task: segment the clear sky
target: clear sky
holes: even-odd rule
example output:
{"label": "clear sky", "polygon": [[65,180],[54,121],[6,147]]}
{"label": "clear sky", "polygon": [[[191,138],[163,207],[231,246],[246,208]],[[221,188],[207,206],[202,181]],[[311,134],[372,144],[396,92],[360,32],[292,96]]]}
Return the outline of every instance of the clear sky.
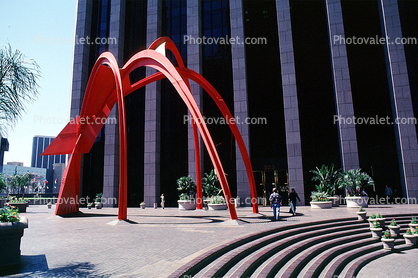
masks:
{"label": "clear sky", "polygon": [[42,77],[39,81],[39,97],[35,102],[27,105],[27,111],[13,129],[9,129],[6,136],[9,141],[9,152],[5,152],[4,164],[13,161],[24,162],[24,166],[30,166],[32,146],[32,139],[34,135],[56,136],[64,127],[69,119],[69,112],[72,76],[72,69],[74,45],[76,0],[62,0],[58,1],[50,0],[0,0],[0,47],[5,47],[9,42],[13,49],[19,49],[27,58],[34,59],[40,66],[42,73]]}

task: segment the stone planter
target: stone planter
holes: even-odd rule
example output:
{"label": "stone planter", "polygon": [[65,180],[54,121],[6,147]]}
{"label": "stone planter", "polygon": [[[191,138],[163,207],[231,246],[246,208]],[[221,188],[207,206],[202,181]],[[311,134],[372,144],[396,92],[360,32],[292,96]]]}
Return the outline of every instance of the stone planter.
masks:
{"label": "stone planter", "polygon": [[383,244],[383,249],[389,250],[393,250],[394,248],[394,239],[392,238],[388,239],[382,238],[381,240]]}
{"label": "stone planter", "polygon": [[332,203],[332,207],[339,207],[340,205],[340,197],[336,196],[334,197],[328,197],[328,198]]}
{"label": "stone planter", "polygon": [[48,209],[51,209],[52,208],[52,204],[47,204]]}
{"label": "stone planter", "polygon": [[89,209],[93,208],[92,207],[92,205],[88,204],[87,207]]}
{"label": "stone planter", "polygon": [[403,236],[405,240],[405,244],[410,245],[416,245],[417,237],[417,236],[413,234],[413,235],[404,234]]}
{"label": "stone planter", "polygon": [[368,207],[368,203],[369,197],[363,196],[355,196],[353,197],[345,197],[346,202],[347,204],[347,208],[357,208],[361,206],[364,208],[366,208]]}
{"label": "stone planter", "polygon": [[356,213],[358,217],[358,220],[362,221],[366,221],[367,219],[367,213],[366,211],[362,211],[362,212],[359,211],[357,212]]}
{"label": "stone planter", "polygon": [[312,201],[311,203],[310,201],[311,209],[331,209],[332,207],[332,201],[328,201],[314,202]]}
{"label": "stone planter", "polygon": [[399,225],[395,226],[393,226],[389,225],[388,227],[392,237],[398,237],[400,234],[400,227]]}
{"label": "stone planter", "polygon": [[196,204],[194,200],[178,200],[178,205],[179,210],[195,210],[196,208]]}
{"label": "stone planter", "polygon": [[385,220],[387,219],[383,218],[376,218],[376,221],[380,223],[380,227],[383,229],[385,229]]}
{"label": "stone planter", "polygon": [[384,229],[380,228],[370,228],[371,234],[372,232],[372,237],[375,238],[381,238],[382,236],[382,230]]}
{"label": "stone planter", "polygon": [[95,208],[98,209],[102,209],[103,205],[103,203],[101,202],[95,202]]}
{"label": "stone planter", "polygon": [[143,204],[141,203],[140,205],[141,209],[145,209],[146,205],[147,204]]}
{"label": "stone planter", "polygon": [[9,203],[10,206],[14,206],[14,207],[18,208],[19,212],[19,213],[23,213],[26,212],[26,209],[28,205],[26,202],[21,202],[23,203]]}
{"label": "stone planter", "polygon": [[418,224],[414,224],[410,223],[409,224],[408,223],[409,227],[416,230],[418,228]]}
{"label": "stone planter", "polygon": [[373,222],[375,222],[376,221],[377,223],[377,219],[375,217],[374,219],[368,218],[367,220],[369,223],[370,228],[373,228]]}
{"label": "stone planter", "polygon": [[24,229],[28,227],[28,222],[26,217],[20,217],[20,222],[14,222],[0,223],[0,244],[1,248],[0,257],[0,267],[16,265],[20,263],[20,248],[21,238],[24,233]]}
{"label": "stone planter", "polygon": [[208,209],[211,210],[225,210],[227,209],[227,205],[226,203],[218,204],[212,204],[208,203]]}

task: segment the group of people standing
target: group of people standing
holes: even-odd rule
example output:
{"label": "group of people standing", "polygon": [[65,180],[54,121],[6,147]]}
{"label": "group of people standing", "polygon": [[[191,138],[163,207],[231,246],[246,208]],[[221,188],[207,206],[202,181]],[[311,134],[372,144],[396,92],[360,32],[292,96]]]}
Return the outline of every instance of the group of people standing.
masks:
{"label": "group of people standing", "polygon": [[[279,219],[280,221],[280,207],[282,204],[282,199],[281,195],[277,193],[277,189],[273,187],[272,193],[269,198],[270,204],[272,209],[273,207],[273,212],[274,220],[278,221]],[[294,217],[296,214],[297,199],[300,203],[301,201],[298,195],[295,190],[295,189],[292,188],[290,192],[288,197],[290,202],[290,211]]]}

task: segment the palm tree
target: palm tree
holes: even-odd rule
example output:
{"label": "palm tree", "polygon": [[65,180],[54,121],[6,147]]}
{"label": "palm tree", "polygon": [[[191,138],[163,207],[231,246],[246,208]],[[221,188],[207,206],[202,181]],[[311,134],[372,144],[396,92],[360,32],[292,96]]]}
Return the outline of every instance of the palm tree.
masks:
{"label": "palm tree", "polygon": [[17,188],[18,192],[17,199],[19,199],[20,195],[20,190],[22,190],[23,191],[22,193],[24,194],[24,186],[30,185],[32,177],[31,173],[19,174],[16,173],[10,178],[9,185],[12,189]]}
{"label": "palm tree", "polygon": [[40,76],[40,69],[38,65],[34,60],[26,59],[22,52],[18,50],[13,51],[9,43],[8,45],[0,49],[0,131],[5,130],[5,126],[12,127],[25,111],[25,104],[33,101],[38,96],[38,85],[37,80]]}

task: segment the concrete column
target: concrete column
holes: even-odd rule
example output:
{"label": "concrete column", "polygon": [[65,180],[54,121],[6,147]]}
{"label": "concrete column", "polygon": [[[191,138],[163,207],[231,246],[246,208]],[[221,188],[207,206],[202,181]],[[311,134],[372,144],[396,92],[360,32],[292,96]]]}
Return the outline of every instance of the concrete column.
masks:
{"label": "concrete column", "polygon": [[[334,89],[336,105],[336,118],[341,119],[345,119],[354,117],[354,112],[351,88],[346,46],[343,44],[334,43],[336,37],[345,37],[342,13],[340,0],[326,0],[327,17],[332,66]],[[345,171],[359,168],[359,161],[356,134],[355,124],[346,124],[345,121],[334,122],[339,125],[338,126],[340,150],[342,169]]]}
{"label": "concrete column", "polygon": [[[105,135],[104,158],[103,198],[114,198],[118,199],[119,195],[119,136],[119,125],[117,120],[117,124],[105,124]],[[126,5],[125,0],[114,0],[110,2],[111,4],[110,11],[109,38],[116,38],[118,44],[109,44],[108,51],[114,55],[118,63],[119,67],[123,66],[124,33],[125,21],[125,9]],[[118,109],[116,103],[109,116],[109,118],[114,118],[118,119]],[[107,203],[103,206],[117,206],[117,204]]]}
{"label": "concrete column", "polygon": [[[145,87],[145,111],[144,166],[144,200],[147,206],[153,206],[153,204],[159,202],[160,188],[160,159],[161,127],[161,82],[155,82]],[[147,48],[161,35],[161,26],[162,0],[148,0],[147,13]],[[146,70],[146,76],[150,76],[156,72],[154,69],[148,68]]]}
{"label": "concrete column", "polygon": [[[237,118],[244,119],[248,117],[248,103],[247,84],[246,79],[247,75],[246,70],[245,44],[231,44],[232,65],[233,79],[234,101],[234,117]],[[237,144],[235,144],[236,160],[237,188],[237,195],[241,201],[241,205],[251,206],[251,202],[245,202],[246,199],[251,200],[251,190],[247,175],[246,169],[240,152]],[[241,0],[229,0],[230,10],[230,15],[231,37],[235,38],[237,37],[243,39],[244,37],[244,23],[243,4]],[[249,154],[250,154],[249,129],[248,125],[240,124],[242,125],[237,125]]]}
{"label": "concrete column", "polygon": [[[73,73],[70,110],[70,118],[76,118],[80,113],[83,100],[90,73],[89,71],[90,45],[86,44],[75,44],[74,47]],[[77,7],[77,18],[75,34],[76,34],[76,38],[82,38],[91,37],[92,12],[93,4],[93,0],[79,0]],[[80,172],[80,191],[82,191],[83,185],[83,171]],[[81,161],[81,169],[83,169],[83,158]],[[68,160],[69,155],[67,155]]]}
{"label": "concrete column", "polygon": [[[196,38],[202,37],[201,24],[201,0],[187,0],[187,34]],[[202,46],[199,44],[187,44],[187,68],[191,69],[202,75]],[[193,129],[191,124],[188,123],[188,172],[195,182],[197,178],[196,167],[196,160]],[[203,97],[203,92],[201,88],[198,84],[191,82],[190,85],[191,92],[200,110],[202,111]],[[205,147],[201,140],[200,132],[199,134],[200,158],[202,176],[204,169],[204,151]],[[189,117],[190,113],[188,113]]]}
{"label": "concrete column", "polygon": [[302,156],[301,145],[297,91],[295,69],[291,24],[289,0],[276,0],[280,57],[284,103],[287,157],[288,167],[289,187],[295,189],[303,203],[305,199],[304,190]]}
{"label": "concrete column", "polygon": [[379,8],[382,30],[382,36],[388,38],[385,45],[385,51],[386,65],[392,108],[393,117],[395,121],[394,126],[401,180],[402,192],[404,197],[408,198],[418,198],[418,147],[415,123],[403,123],[397,124],[395,119],[410,119],[414,118],[413,108],[407,69],[406,59],[403,45],[395,41],[396,38],[402,38],[402,31],[397,0],[379,0]]}

